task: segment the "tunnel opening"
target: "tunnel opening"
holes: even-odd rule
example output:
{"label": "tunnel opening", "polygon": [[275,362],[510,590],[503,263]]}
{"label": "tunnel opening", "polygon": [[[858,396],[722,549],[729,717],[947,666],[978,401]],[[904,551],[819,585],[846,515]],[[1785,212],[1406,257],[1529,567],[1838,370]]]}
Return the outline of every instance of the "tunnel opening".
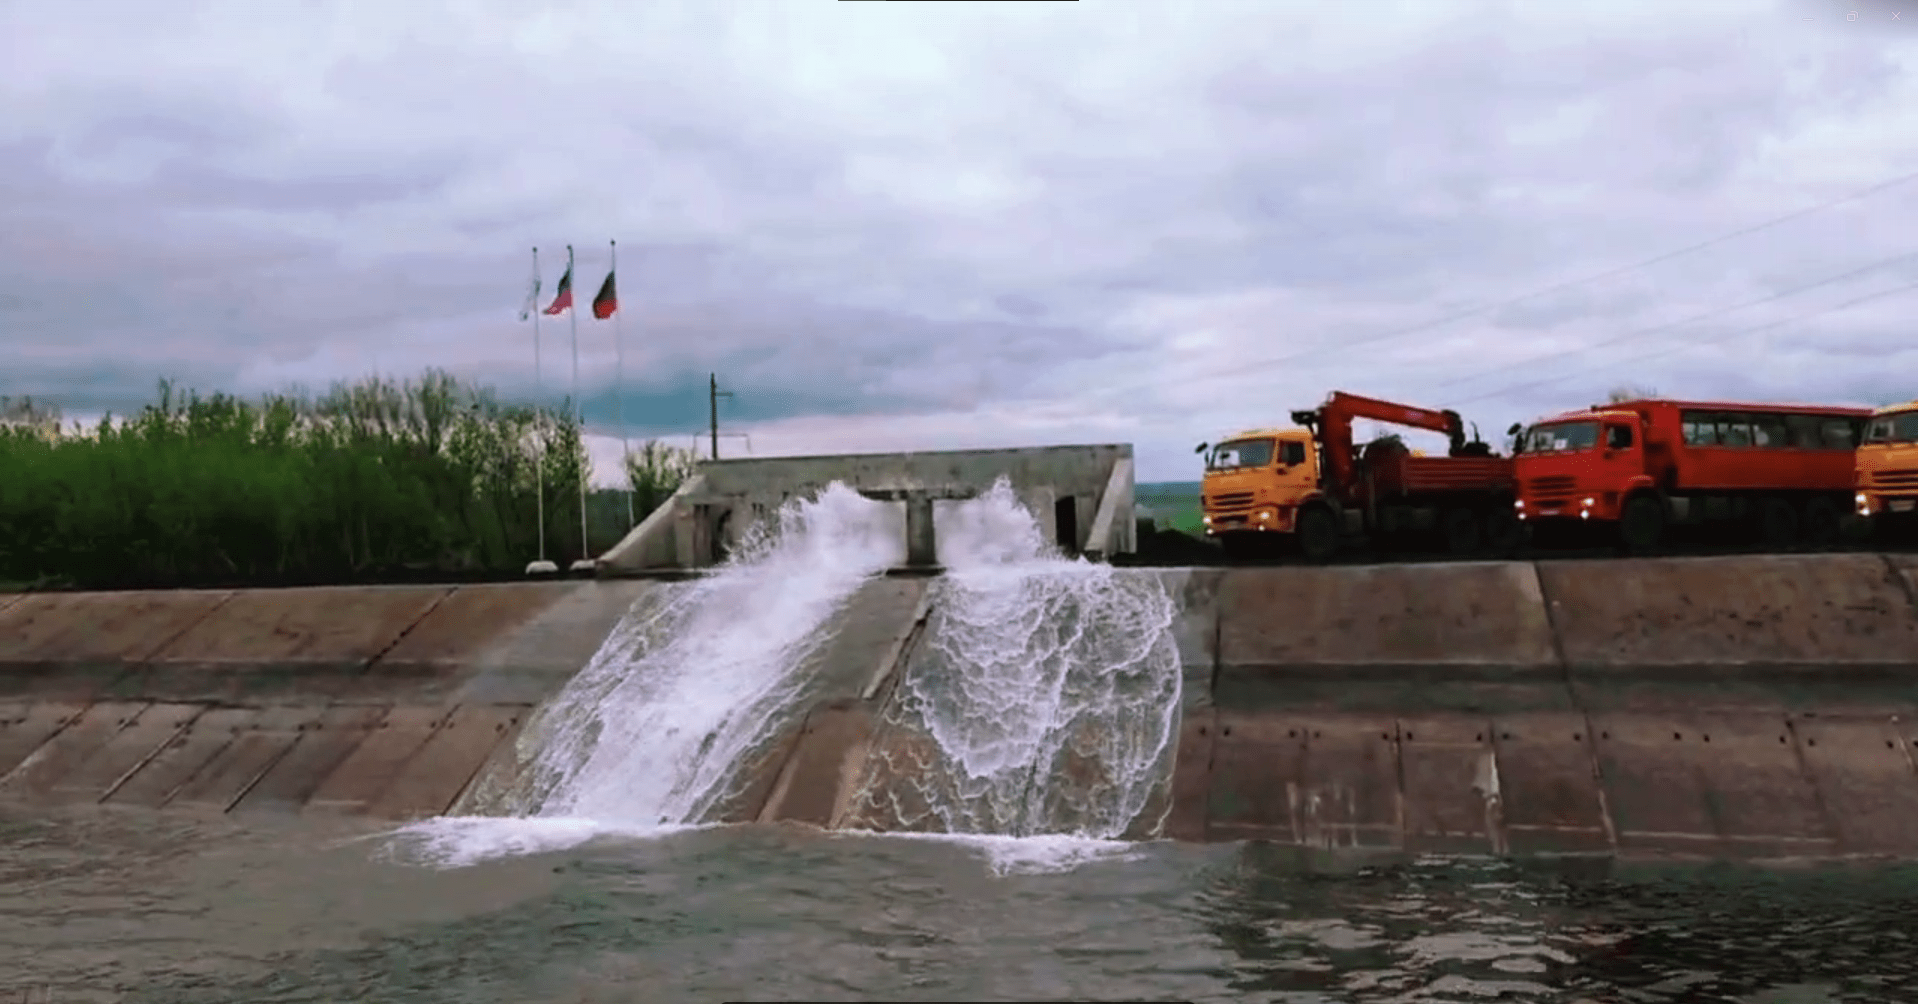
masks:
{"label": "tunnel opening", "polygon": [[1078,526],[1077,497],[1073,495],[1066,495],[1055,499],[1054,510],[1057,546],[1067,555],[1075,555],[1079,553],[1078,543],[1079,539]]}

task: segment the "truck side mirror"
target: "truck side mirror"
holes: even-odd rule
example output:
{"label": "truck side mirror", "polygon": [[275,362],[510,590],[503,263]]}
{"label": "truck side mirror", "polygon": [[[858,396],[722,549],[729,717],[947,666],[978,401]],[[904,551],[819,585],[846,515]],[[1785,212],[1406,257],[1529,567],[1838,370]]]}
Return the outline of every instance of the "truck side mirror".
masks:
{"label": "truck side mirror", "polygon": [[1201,442],[1194,450],[1195,453],[1204,453],[1209,445],[1209,443]]}
{"label": "truck side mirror", "polygon": [[1522,430],[1522,424],[1514,422],[1507,431],[1507,435],[1518,435]]}

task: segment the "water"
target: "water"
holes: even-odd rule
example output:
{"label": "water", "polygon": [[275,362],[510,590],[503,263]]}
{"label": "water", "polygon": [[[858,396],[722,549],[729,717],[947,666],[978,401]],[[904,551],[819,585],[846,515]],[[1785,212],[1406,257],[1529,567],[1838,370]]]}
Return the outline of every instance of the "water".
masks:
{"label": "water", "polygon": [[453,869],[393,856],[377,833],[183,820],[99,809],[0,821],[0,1000],[158,1004],[563,1004],[658,1001],[1109,1001],[1616,1004],[1898,1002],[1918,1001],[1918,959],[1908,918],[1918,909],[1918,870],[1603,869],[1434,861],[1355,868],[1250,847],[1141,844],[1127,857],[1083,861],[1071,869],[998,874],[985,850],[960,843],[777,827],[706,829],[642,838],[601,836],[564,850],[500,857]]}
{"label": "water", "polygon": [[887,727],[918,738],[931,767],[912,792],[869,787],[866,808],[932,833],[892,834],[699,825],[737,784],[736,771],[811,700],[800,667],[858,586],[902,556],[898,511],[839,488],[785,510],[723,569],[658,608],[635,610],[578,678],[531,723],[524,740],[529,767],[499,794],[500,816],[432,821],[393,832],[346,822],[187,819],[99,809],[0,819],[0,1002],[224,1002],[943,1001],[1127,1000],[1597,1004],[1721,1001],[1780,1004],[1918,1000],[1918,966],[1905,919],[1918,904],[1918,869],[1824,867],[1794,872],[1471,861],[1380,861],[1234,845],[1190,846],[1113,839],[1151,830],[1164,787],[1181,675],[1169,628],[1177,611],[1154,579],[1058,557],[1003,488],[941,512],[942,561],[933,618],[888,714]]}

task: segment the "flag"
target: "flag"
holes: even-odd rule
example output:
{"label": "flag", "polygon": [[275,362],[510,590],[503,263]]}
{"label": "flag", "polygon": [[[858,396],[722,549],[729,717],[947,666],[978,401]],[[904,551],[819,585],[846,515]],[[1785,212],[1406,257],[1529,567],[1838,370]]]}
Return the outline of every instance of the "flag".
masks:
{"label": "flag", "polygon": [[519,314],[519,320],[523,322],[529,319],[537,306],[537,299],[541,289],[539,276],[535,273],[531,280],[530,286]]}
{"label": "flag", "polygon": [[592,304],[593,313],[596,319],[605,319],[611,316],[616,312],[618,305],[615,280],[615,271],[610,270]]}
{"label": "flag", "polygon": [[573,304],[571,274],[572,270],[570,264],[558,284],[555,298],[552,302],[543,312],[548,315],[557,315],[571,308]]}

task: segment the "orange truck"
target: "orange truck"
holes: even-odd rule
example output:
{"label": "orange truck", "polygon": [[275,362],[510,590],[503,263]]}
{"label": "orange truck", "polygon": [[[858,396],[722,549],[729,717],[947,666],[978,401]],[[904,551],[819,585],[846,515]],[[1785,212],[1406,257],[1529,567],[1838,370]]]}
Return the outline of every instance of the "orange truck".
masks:
{"label": "orange truck", "polygon": [[[1366,537],[1382,544],[1418,546],[1437,543],[1460,555],[1517,545],[1520,529],[1515,519],[1512,460],[1495,455],[1485,442],[1469,441],[1457,412],[1429,410],[1335,391],[1320,408],[1291,413],[1298,427],[1247,430],[1217,444],[1198,445],[1207,458],[1201,493],[1205,531],[1233,557],[1261,556],[1289,544],[1315,562],[1332,557],[1347,539]],[[1451,443],[1447,457],[1426,457],[1387,437],[1360,448],[1354,441],[1353,423],[1364,419],[1444,433]]]}
{"label": "orange truck", "polygon": [[1838,540],[1857,477],[1855,453],[1871,411],[1864,408],[1634,399],[1547,418],[1522,431],[1513,460],[1518,485],[1517,516],[1535,530],[1582,526],[1609,533],[1630,552],[1641,553],[1658,547],[1673,524],[1741,524],[1775,546],[1801,540],[1824,544]]}
{"label": "orange truck", "polygon": [[1857,514],[1869,521],[1874,531],[1899,530],[1909,531],[1918,521],[1918,400],[1881,408],[1873,412],[1855,456],[1855,505]]}

